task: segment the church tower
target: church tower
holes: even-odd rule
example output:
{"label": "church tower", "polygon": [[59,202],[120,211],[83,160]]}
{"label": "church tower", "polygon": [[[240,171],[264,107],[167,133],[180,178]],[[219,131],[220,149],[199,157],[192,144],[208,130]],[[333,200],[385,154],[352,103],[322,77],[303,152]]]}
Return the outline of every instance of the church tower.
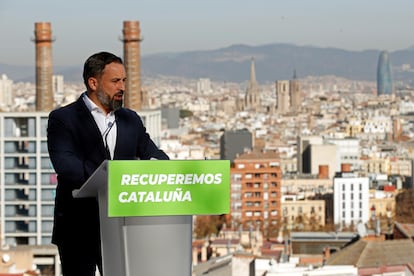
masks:
{"label": "church tower", "polygon": [[244,110],[249,110],[258,111],[260,108],[260,99],[259,88],[258,84],[256,80],[256,76],[254,58],[252,58],[251,62],[250,79],[246,90],[244,106]]}
{"label": "church tower", "polygon": [[289,112],[291,99],[290,101],[290,81],[286,80],[279,80],[277,81],[276,82],[276,88],[277,108],[277,112],[281,114],[285,114],[285,113]]}
{"label": "church tower", "polygon": [[290,82],[290,94],[291,106],[291,110],[295,112],[295,111],[299,111],[301,106],[302,100],[299,83],[299,80],[297,79],[296,70],[294,70],[293,77],[293,78]]}
{"label": "church tower", "polygon": [[276,81],[276,87],[277,109],[277,113],[284,114],[299,111],[301,106],[302,100],[300,89],[299,82],[296,76],[296,70],[293,74],[293,79],[289,80],[282,80]]}

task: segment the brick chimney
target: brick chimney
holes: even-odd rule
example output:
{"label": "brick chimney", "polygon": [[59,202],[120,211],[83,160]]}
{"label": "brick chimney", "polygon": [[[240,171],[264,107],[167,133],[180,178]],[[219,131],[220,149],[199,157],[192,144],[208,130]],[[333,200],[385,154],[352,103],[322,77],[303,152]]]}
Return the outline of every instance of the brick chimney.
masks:
{"label": "brick chimney", "polygon": [[53,74],[52,51],[52,38],[51,23],[47,22],[36,22],[35,25],[35,36],[34,40],[36,52],[36,111],[51,111],[54,107],[53,82]]}
{"label": "brick chimney", "polygon": [[329,166],[327,165],[319,165],[319,171],[318,178],[321,179],[328,179],[329,177]]}
{"label": "brick chimney", "polygon": [[123,21],[123,38],[122,38],[124,49],[124,62],[126,70],[127,79],[126,86],[125,101],[125,106],[136,111],[141,110],[143,103],[143,95],[141,85],[141,76],[140,53],[140,43],[142,40],[140,37],[140,30],[139,21]]}
{"label": "brick chimney", "polygon": [[341,166],[341,172],[351,172],[351,164],[347,163],[342,163]]}

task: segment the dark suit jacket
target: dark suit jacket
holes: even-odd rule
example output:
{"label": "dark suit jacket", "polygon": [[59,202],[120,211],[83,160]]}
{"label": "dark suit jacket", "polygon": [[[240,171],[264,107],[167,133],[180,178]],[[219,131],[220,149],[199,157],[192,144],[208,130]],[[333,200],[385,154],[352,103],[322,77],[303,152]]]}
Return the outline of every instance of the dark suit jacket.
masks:
{"label": "dark suit jacket", "polygon": [[[96,199],[92,198],[82,199],[73,199],[72,191],[81,187],[82,185],[104,160],[108,158],[101,134],[92,115],[86,106],[81,96],[77,101],[64,107],[52,111],[49,116],[47,135],[48,141],[48,150],[54,168],[58,176],[58,182],[55,201],[54,224],[52,242],[58,244],[63,241],[100,242],[98,205]],[[114,152],[114,159],[121,160],[148,159],[152,157],[158,159],[168,159],[168,156],[153,143],[137,113],[129,109],[121,108],[115,112],[117,131],[117,139]]]}

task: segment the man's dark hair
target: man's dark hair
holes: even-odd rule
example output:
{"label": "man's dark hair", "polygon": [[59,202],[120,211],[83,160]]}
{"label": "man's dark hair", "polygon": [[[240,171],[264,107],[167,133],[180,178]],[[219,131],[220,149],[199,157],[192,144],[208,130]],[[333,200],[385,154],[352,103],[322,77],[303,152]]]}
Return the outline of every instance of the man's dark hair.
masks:
{"label": "man's dark hair", "polygon": [[116,63],[123,64],[123,62],[121,58],[111,53],[107,52],[100,52],[95,54],[94,54],[88,58],[85,62],[83,72],[83,78],[86,88],[89,88],[88,81],[89,77],[93,77],[97,78],[101,76],[106,65],[114,62]]}

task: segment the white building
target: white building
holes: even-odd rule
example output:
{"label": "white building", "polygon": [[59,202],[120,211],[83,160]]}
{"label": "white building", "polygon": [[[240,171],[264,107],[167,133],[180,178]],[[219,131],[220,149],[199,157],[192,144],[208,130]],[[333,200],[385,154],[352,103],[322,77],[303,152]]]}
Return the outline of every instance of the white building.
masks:
{"label": "white building", "polygon": [[197,94],[200,95],[208,93],[211,93],[212,89],[211,86],[211,82],[209,78],[200,78],[197,83]]}
{"label": "white building", "polygon": [[64,92],[64,76],[62,75],[53,75],[52,79],[53,83],[53,93],[54,95],[59,94],[63,94]]}
{"label": "white building", "polygon": [[335,144],[337,147],[337,152],[336,171],[339,172],[341,171],[341,164],[351,164],[351,170],[354,171],[361,169],[360,154],[360,140],[355,138],[344,138],[342,139],[328,138],[324,140],[328,143]]}
{"label": "white building", "polygon": [[53,75],[52,77],[53,93],[55,101],[55,102],[60,103],[63,101],[64,95],[64,76],[62,75]]}
{"label": "white building", "polygon": [[13,102],[13,98],[12,91],[13,81],[9,79],[8,78],[5,74],[2,74],[0,80],[0,107],[4,109],[8,109],[7,108],[12,106]]}
{"label": "white building", "polygon": [[377,116],[370,119],[366,120],[364,127],[364,133],[377,134],[382,134],[391,133],[392,131],[392,121],[390,117],[388,116]]}
{"label": "white building", "polygon": [[56,177],[48,155],[46,131],[48,114],[43,112],[35,112],[19,113],[0,113],[0,205],[1,245],[33,245],[50,244],[51,239],[56,181]]}
{"label": "white building", "polygon": [[162,133],[161,129],[162,123],[162,121],[161,110],[142,110],[136,113],[138,113],[138,114],[141,118],[145,127],[151,138],[157,146],[160,146]]}
{"label": "white building", "polygon": [[347,226],[352,224],[356,226],[359,222],[366,223],[369,219],[369,177],[359,177],[354,173],[344,172],[342,173],[338,173],[334,178],[334,225]]}

